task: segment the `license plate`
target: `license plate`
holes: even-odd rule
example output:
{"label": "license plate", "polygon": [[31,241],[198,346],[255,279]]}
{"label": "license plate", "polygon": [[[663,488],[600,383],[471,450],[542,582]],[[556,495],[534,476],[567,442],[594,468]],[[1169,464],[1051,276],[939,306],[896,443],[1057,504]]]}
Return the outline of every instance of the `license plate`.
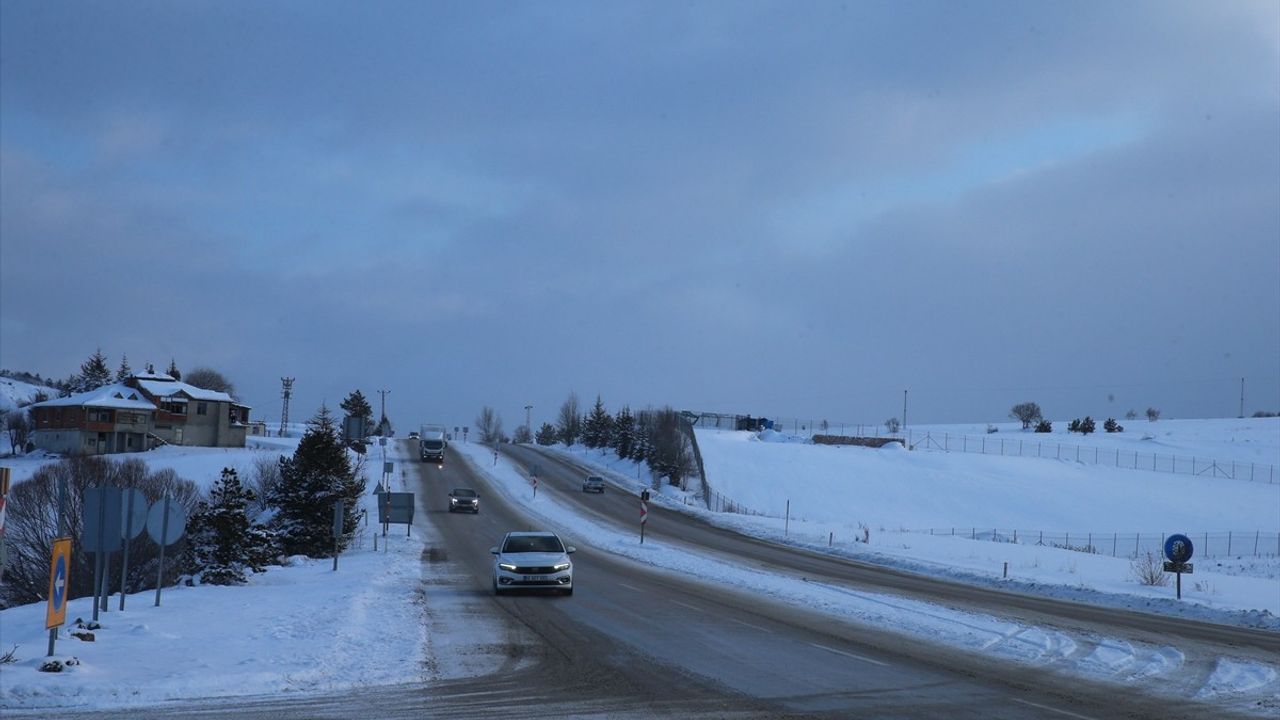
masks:
{"label": "license plate", "polygon": [[545,575],[526,575],[523,579],[527,582],[546,582],[549,578]]}

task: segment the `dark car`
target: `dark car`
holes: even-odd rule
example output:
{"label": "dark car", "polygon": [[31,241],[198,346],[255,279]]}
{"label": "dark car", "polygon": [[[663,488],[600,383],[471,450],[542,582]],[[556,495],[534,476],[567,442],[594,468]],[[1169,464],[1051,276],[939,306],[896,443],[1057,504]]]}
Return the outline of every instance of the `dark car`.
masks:
{"label": "dark car", "polygon": [[469,511],[478,515],[480,508],[479,503],[480,497],[474,490],[467,488],[454,488],[449,495],[449,512],[462,511]]}

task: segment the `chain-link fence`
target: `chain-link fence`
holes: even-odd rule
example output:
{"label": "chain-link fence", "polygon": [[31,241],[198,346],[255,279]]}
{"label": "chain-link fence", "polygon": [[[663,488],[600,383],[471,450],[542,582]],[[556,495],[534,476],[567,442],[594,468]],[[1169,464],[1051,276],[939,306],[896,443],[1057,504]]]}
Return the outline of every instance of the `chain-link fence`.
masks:
{"label": "chain-link fence", "polygon": [[1065,460],[1116,468],[1280,484],[1280,469],[1276,465],[1161,453],[1136,451],[1060,442],[1040,438],[1002,437],[996,432],[980,436],[908,429],[904,432],[890,432],[884,425],[836,423],[788,418],[771,418],[711,413],[685,413],[695,427],[728,430],[758,430],[766,427],[801,437],[811,437],[817,434],[875,438],[884,437],[901,437],[909,449]]}
{"label": "chain-link fence", "polygon": [[1275,465],[1267,465],[1156,453],[1150,453],[1058,442],[987,436],[954,435],[945,433],[907,431],[906,436],[908,447],[915,450],[933,450],[1019,457],[1049,458],[1117,468],[1271,483],[1280,482],[1280,476]]}
{"label": "chain-link fence", "polygon": [[[1048,532],[1040,530],[1013,530],[970,527],[966,528],[952,527],[915,531],[932,535],[963,537],[967,539],[1044,546],[1118,557],[1134,558],[1149,552],[1162,556],[1167,533],[1159,532],[1137,533]],[[1256,530],[1244,531],[1197,532],[1185,533],[1193,541],[1195,557],[1280,557],[1280,533]]]}

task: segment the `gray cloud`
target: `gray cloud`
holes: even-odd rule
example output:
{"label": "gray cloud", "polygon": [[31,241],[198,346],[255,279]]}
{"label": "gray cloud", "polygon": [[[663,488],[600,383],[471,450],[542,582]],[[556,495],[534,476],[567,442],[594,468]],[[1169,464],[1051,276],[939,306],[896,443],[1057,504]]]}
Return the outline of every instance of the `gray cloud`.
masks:
{"label": "gray cloud", "polygon": [[4,3],[0,31],[0,366],[66,375],[99,344],[115,359],[214,365],[229,374],[261,414],[276,415],[279,376],[296,375],[302,415],[357,388],[391,387],[393,415],[405,424],[428,418],[464,425],[483,403],[498,406],[512,426],[530,401],[546,419],[570,388],[614,405],[655,403],[872,422],[900,412],[902,389],[911,387],[916,420],[998,420],[1015,401],[1037,398],[1049,413],[1100,415],[1155,404],[1178,416],[1234,414],[1239,376],[1249,377],[1251,408],[1280,410],[1280,22],[1268,4],[891,4],[727,4],[444,7],[414,3],[307,9],[258,3],[88,5]]}

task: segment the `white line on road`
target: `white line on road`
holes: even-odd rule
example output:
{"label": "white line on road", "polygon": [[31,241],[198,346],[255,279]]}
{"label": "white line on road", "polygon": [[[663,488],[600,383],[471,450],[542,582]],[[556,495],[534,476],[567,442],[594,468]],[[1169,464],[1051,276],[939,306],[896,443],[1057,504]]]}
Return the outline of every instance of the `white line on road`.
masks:
{"label": "white line on road", "polygon": [[642,592],[639,588],[623,583],[618,583],[619,586],[637,592]]}
{"label": "white line on road", "polygon": [[676,604],[691,610],[702,612],[704,608],[700,608],[677,600],[669,600],[674,604]]}
{"label": "white line on road", "polygon": [[1089,716],[1082,715],[1048,706],[1032,702],[1014,698],[1012,701],[1025,705],[1039,709],[1082,720],[1096,720]]}
{"label": "white line on road", "polygon": [[772,634],[773,631],[763,627],[750,623],[733,618],[726,618],[729,620],[738,624],[763,632]]}
{"label": "white line on road", "polygon": [[888,666],[889,664],[884,662],[847,652],[814,643],[807,643],[812,646],[832,653],[880,666]]}

